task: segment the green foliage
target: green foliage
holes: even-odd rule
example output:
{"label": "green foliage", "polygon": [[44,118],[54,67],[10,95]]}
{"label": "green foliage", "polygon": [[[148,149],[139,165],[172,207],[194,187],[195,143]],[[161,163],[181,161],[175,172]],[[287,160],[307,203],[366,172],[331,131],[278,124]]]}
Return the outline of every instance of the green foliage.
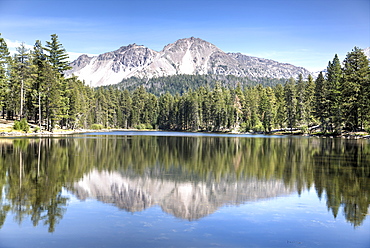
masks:
{"label": "green foliage", "polygon": [[366,121],[364,124],[364,128],[365,132],[367,132],[370,136],[370,121]]}
{"label": "green foliage", "polygon": [[0,105],[3,106],[5,98],[6,98],[8,85],[9,81],[8,72],[8,66],[6,66],[10,64],[10,54],[7,45],[5,41],[1,36],[1,32],[0,35]]}
{"label": "green foliage", "polygon": [[20,123],[20,121],[16,121],[18,120],[14,121],[13,129],[16,130],[21,130]]}
{"label": "green foliage", "polygon": [[90,128],[93,130],[99,130],[103,129],[103,125],[101,124],[92,124]]}
{"label": "green foliage", "polygon": [[147,126],[144,124],[139,124],[135,126],[137,128],[135,129],[143,130],[147,129]]}
{"label": "green foliage", "polygon": [[179,75],[147,79],[134,78],[126,79],[116,85],[94,88],[90,88],[75,77],[65,78],[64,71],[70,68],[67,62],[67,54],[55,33],[43,48],[40,40],[37,40],[31,53],[24,46],[18,47],[16,55],[11,58],[4,40],[0,36],[0,100],[3,107],[3,118],[13,119],[26,117],[30,121],[50,131],[56,126],[67,129],[86,128],[97,125],[108,128],[130,128],[151,129],[155,127],[165,130],[216,131],[233,131],[239,129],[245,131],[267,132],[319,125],[322,132],[332,132],[341,133],[342,126],[349,130],[363,130],[370,121],[370,76],[369,63],[362,51],[357,48],[347,55],[342,69],[337,55],[329,62],[326,76],[321,72],[315,81],[310,75],[306,80],[300,75],[297,79],[243,78],[232,76],[210,75]]}
{"label": "green foliage", "polygon": [[60,73],[62,73],[66,70],[71,69],[67,60],[68,56],[65,49],[64,50],[63,46],[58,39],[58,37],[56,34],[52,34],[51,37],[51,41],[49,41],[45,42],[47,43],[46,47],[44,48],[49,54],[47,57],[51,64],[54,69]]}
{"label": "green foliage", "polygon": [[121,90],[128,89],[126,90],[132,91],[141,86],[145,87],[147,92],[154,94],[154,95],[159,96],[168,92],[172,95],[178,93],[181,95],[191,90],[195,90],[199,88],[208,86],[212,89],[215,87],[217,82],[221,85],[228,88],[236,88],[239,84],[243,87],[260,85],[272,87],[279,83],[284,83],[285,79],[265,78],[255,78],[251,79],[238,77],[230,75],[227,76],[221,75],[206,74],[208,75],[177,75],[147,79],[148,78],[140,78],[132,77],[128,79],[124,79],[121,83],[113,86]]}
{"label": "green foliage", "polygon": [[15,121],[13,127],[14,130],[25,131],[23,132],[28,132],[30,128],[29,124],[27,122],[26,118],[24,118],[20,121]]}
{"label": "green foliage", "polygon": [[326,104],[327,102],[327,94],[328,96],[327,89],[327,83],[324,77],[322,72],[321,71],[317,78],[315,83],[316,83],[314,96],[315,98],[314,113],[316,118],[319,119],[320,124],[324,132],[327,130],[327,119],[329,115],[328,105]]}
{"label": "green foliage", "polygon": [[141,130],[149,130],[153,129],[153,126],[151,124],[147,123],[148,124],[139,124],[135,126],[136,129]]}
{"label": "green foliage", "polygon": [[290,78],[286,83],[284,86],[285,102],[285,106],[287,122],[287,126],[288,128],[292,128],[296,126],[297,120],[297,103],[296,86],[294,78]]}
{"label": "green foliage", "polygon": [[304,125],[298,128],[304,133],[308,133],[308,126],[306,125]]}
{"label": "green foliage", "polygon": [[365,121],[369,120],[370,112],[370,72],[369,61],[361,49],[355,47],[352,52],[348,53],[344,61],[342,92],[342,108],[345,124],[347,129],[355,131],[361,129]]}
{"label": "green foliage", "polygon": [[152,125],[148,123],[148,124],[145,125],[146,129],[153,129],[153,126]]}
{"label": "green foliage", "polygon": [[329,62],[327,69],[327,90],[326,103],[328,107],[328,114],[330,130],[337,133],[341,133],[342,123],[342,113],[341,109],[342,99],[341,93],[342,83],[342,71],[339,59],[337,55],[334,56],[333,62]]}
{"label": "green foliage", "polygon": [[252,127],[252,130],[255,132],[262,132],[266,131],[266,129],[262,123],[257,123],[256,125]]}

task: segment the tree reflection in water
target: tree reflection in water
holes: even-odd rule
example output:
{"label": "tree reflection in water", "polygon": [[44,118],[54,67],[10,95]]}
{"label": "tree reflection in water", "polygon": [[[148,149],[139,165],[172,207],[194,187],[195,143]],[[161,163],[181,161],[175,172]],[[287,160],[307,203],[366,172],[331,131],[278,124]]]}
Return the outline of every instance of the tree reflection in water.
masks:
{"label": "tree reflection in water", "polygon": [[[41,223],[49,227],[49,232],[53,232],[66,211],[68,199],[62,195],[62,189],[67,188],[79,198],[94,197],[103,202],[108,202],[128,211],[136,211],[144,209],[154,204],[159,204],[165,212],[190,220],[201,218],[213,212],[219,207],[226,204],[236,204],[290,193],[294,191],[302,192],[314,186],[320,199],[325,194],[327,206],[335,218],[341,206],[348,222],[355,226],[360,226],[366,217],[370,202],[370,146],[367,140],[358,140],[298,138],[291,137],[281,138],[203,137],[143,136],[73,136],[57,138],[25,138],[0,140],[0,185],[1,189],[0,216],[0,228],[4,223],[8,212],[15,214],[15,220],[19,223],[29,217],[35,226]],[[100,178],[99,184],[90,180],[90,186],[103,188],[101,177],[113,177],[117,179],[114,184],[108,186],[109,192],[89,195],[78,186],[80,181],[91,179],[93,175]]]}

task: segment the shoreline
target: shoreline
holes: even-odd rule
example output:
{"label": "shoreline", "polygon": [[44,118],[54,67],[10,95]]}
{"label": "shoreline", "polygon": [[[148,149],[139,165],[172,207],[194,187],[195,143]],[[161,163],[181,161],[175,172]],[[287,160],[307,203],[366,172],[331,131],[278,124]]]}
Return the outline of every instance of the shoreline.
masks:
{"label": "shoreline", "polygon": [[[127,131],[157,131],[162,132],[160,131],[166,132],[166,130],[148,129],[103,129],[99,130],[87,129],[65,130],[58,129],[52,132],[47,131],[35,132],[28,132],[26,133],[22,131],[13,130],[5,131],[0,132],[0,138],[25,137],[55,137],[59,136],[79,134],[86,133],[111,132],[120,131],[124,132]],[[256,135],[260,134],[265,135],[277,135],[296,136],[307,137],[330,138],[355,139],[370,139],[370,135],[364,132],[346,132],[341,135],[323,134],[305,134],[283,133],[279,132],[273,133],[253,132],[255,133],[249,132],[237,132],[233,131],[231,132],[206,132],[204,133],[224,134],[234,134],[238,135],[247,134]],[[188,131],[175,131],[178,132],[190,132]],[[203,133],[196,131],[195,133]]]}

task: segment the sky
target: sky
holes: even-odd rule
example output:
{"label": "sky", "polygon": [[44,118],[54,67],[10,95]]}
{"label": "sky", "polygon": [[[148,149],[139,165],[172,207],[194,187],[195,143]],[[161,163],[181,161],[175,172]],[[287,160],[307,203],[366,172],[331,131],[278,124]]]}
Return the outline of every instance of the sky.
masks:
{"label": "sky", "polygon": [[197,37],[212,43],[225,52],[238,52],[252,56],[270,59],[303,67],[314,72],[325,69],[336,53],[342,62],[347,54],[356,46],[362,48],[370,47],[370,0],[101,0],[0,0],[0,36],[6,40],[9,50],[13,51],[23,42],[31,49],[37,39],[45,45],[51,34],[57,34],[61,43],[69,54],[71,62],[82,54],[95,55],[116,50],[120,47],[135,43],[159,51],[166,45],[182,38]]}

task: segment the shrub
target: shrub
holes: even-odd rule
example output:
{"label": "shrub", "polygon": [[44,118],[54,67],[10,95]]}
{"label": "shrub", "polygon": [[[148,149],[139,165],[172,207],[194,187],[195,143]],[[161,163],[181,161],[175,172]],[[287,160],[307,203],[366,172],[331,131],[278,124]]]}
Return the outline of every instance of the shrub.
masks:
{"label": "shrub", "polygon": [[306,125],[304,125],[299,128],[302,132],[303,133],[308,133],[308,126]]}
{"label": "shrub", "polygon": [[15,121],[13,127],[14,130],[25,131],[23,132],[28,132],[30,128],[27,122],[26,118],[24,118],[20,121]]}
{"label": "shrub", "polygon": [[368,126],[365,126],[365,130],[369,135],[370,133],[370,125],[366,125]]}
{"label": "shrub", "polygon": [[245,132],[249,131],[249,127],[247,127],[247,123],[244,122],[240,124],[239,131],[244,132]]}
{"label": "shrub", "polygon": [[264,128],[262,124],[260,123],[257,124],[251,129],[255,132],[263,132],[264,130]]}
{"label": "shrub", "polygon": [[20,122],[16,120],[14,123],[13,128],[15,130],[21,130],[20,126]]}
{"label": "shrub", "polygon": [[25,119],[27,118],[23,118],[20,122],[20,126],[22,131],[27,132],[29,131],[30,127],[28,124],[27,120]]}
{"label": "shrub", "polygon": [[153,129],[153,126],[150,124],[146,124],[145,127],[146,125],[146,129]]}
{"label": "shrub", "polygon": [[146,129],[146,125],[144,124],[138,124],[137,126],[136,124],[136,129],[142,130],[140,129]]}
{"label": "shrub", "polygon": [[91,127],[92,130],[99,130],[103,129],[103,125],[101,124],[92,124]]}

